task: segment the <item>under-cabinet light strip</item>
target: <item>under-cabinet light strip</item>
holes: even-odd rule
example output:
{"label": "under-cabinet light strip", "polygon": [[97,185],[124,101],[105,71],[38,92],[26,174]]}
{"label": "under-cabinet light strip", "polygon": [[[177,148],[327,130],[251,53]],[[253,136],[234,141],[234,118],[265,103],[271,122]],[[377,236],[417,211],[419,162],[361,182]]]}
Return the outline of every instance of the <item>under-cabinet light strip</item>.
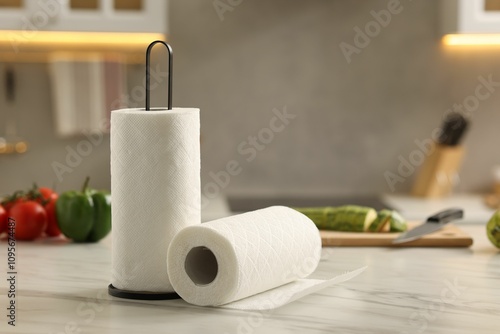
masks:
{"label": "under-cabinet light strip", "polygon": [[486,46],[491,45],[489,46],[495,45],[500,46],[500,34],[448,34],[443,37],[442,41],[444,45],[451,46]]}
{"label": "under-cabinet light strip", "polygon": [[6,52],[9,48],[15,52],[25,49],[31,49],[41,47],[55,49],[62,47],[76,49],[83,49],[87,50],[100,49],[129,49],[142,48],[157,39],[164,39],[166,35],[159,33],[147,33],[89,32],[74,32],[52,31],[23,31],[5,30],[0,32],[0,47]]}

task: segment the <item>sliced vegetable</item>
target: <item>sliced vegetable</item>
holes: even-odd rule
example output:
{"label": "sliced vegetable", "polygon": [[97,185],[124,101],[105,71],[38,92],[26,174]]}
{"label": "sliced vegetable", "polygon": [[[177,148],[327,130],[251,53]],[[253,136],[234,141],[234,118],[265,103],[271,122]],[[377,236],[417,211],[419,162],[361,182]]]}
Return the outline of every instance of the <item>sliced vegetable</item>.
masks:
{"label": "sliced vegetable", "polygon": [[393,210],[392,213],[390,221],[390,232],[405,232],[408,228],[407,222],[406,221],[398,212]]}
{"label": "sliced vegetable", "polygon": [[404,232],[407,228],[407,224],[404,218],[397,212],[393,210],[382,210],[377,213],[373,208],[353,205],[347,205],[338,207],[296,208],[296,210],[302,213],[311,219],[319,229],[354,232]]}
{"label": "sliced vegetable", "polygon": [[303,214],[313,221],[318,228],[319,229],[326,229],[327,227],[327,217],[326,212],[331,209],[333,208],[330,207],[314,207],[310,208],[296,208],[296,210]]}
{"label": "sliced vegetable", "polygon": [[347,206],[336,207],[326,211],[327,221],[327,229],[339,231],[358,232],[362,232],[367,231],[372,222],[377,218],[377,212],[373,208],[351,205],[345,205]]}
{"label": "sliced vegetable", "polygon": [[377,219],[370,225],[369,230],[371,232],[403,232],[407,230],[407,224],[404,218],[396,211],[392,210],[385,209],[378,212]]}
{"label": "sliced vegetable", "polygon": [[369,227],[368,231],[371,232],[389,232],[390,228],[390,224],[389,223],[392,215],[392,211],[390,210],[382,210],[378,212],[377,217],[374,221]]}
{"label": "sliced vegetable", "polygon": [[296,210],[309,217],[316,225],[319,229],[354,232],[365,232],[371,224],[376,219],[377,215],[375,210],[371,208],[353,205],[345,205],[347,206],[333,207],[303,208],[297,208]]}

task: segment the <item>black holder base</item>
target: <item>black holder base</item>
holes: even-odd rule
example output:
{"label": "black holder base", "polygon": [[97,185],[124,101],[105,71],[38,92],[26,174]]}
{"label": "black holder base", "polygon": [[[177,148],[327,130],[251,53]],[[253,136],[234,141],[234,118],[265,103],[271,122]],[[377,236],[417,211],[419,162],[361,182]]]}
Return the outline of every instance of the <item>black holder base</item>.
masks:
{"label": "black holder base", "polygon": [[124,290],[115,288],[112,284],[109,284],[108,291],[109,295],[120,298],[130,299],[145,300],[163,300],[180,299],[181,297],[176,293],[157,293],[153,292],[135,291]]}

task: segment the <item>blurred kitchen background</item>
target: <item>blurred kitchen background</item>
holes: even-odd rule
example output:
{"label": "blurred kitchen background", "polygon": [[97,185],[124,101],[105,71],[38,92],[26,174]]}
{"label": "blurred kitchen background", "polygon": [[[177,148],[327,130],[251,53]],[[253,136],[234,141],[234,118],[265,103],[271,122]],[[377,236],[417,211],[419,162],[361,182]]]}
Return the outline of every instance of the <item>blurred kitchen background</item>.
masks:
{"label": "blurred kitchen background", "polygon": [[[471,123],[463,141],[466,150],[454,193],[486,193],[492,190],[495,166],[500,165],[500,111],[500,87],[492,85],[488,99],[471,99],[482,79],[500,82],[500,45],[445,45],[443,23],[448,21],[458,26],[455,32],[460,32],[464,2],[479,4],[479,9],[499,15],[500,3],[494,0],[449,1],[445,7],[441,1],[374,0],[366,1],[324,0],[169,0],[168,8],[157,1],[130,1],[161,18],[166,39],[174,49],[174,107],[200,107],[202,122],[202,180],[205,185],[232,160],[238,161],[241,168],[240,174],[232,177],[222,193],[237,196],[369,196],[382,193],[409,193],[418,172],[412,172],[390,187],[387,181],[387,171],[397,174],[400,163],[419,148],[415,142],[429,140],[454,104],[472,103],[471,110],[462,109]],[[77,188],[88,174],[95,188],[110,188],[109,135],[105,136],[78,165],[62,175],[62,181],[55,175],[54,161],[65,165],[68,148],[75,149],[86,137],[78,133],[62,136],[57,129],[58,116],[57,104],[65,105],[55,87],[65,86],[62,78],[56,79],[58,57],[40,55],[32,59],[22,50],[30,48],[28,40],[19,45],[20,53],[15,53],[8,38],[3,38],[0,62],[0,137],[11,115],[15,115],[18,134],[29,144],[26,153],[0,154],[0,193],[6,194],[35,182],[41,185],[54,186],[60,191]],[[123,93],[130,98],[121,100],[119,104],[132,107],[143,106],[144,97],[136,87],[143,87],[144,73],[143,54],[146,43],[128,57],[118,77],[124,80]],[[249,136],[258,136],[263,128],[268,128],[277,110],[283,112],[297,116],[248,162],[249,154],[240,154],[239,145],[250,145]],[[373,25],[368,45],[351,53],[348,61],[340,45],[355,47],[356,26],[364,31],[367,24],[375,20],[373,12],[394,10],[386,27]],[[166,79],[152,91],[152,106],[166,106]],[[166,72],[166,52],[159,47],[153,60]],[[71,95],[86,104],[93,96],[91,92],[79,89]],[[14,79],[12,98],[6,74],[9,70]],[[0,13],[10,13],[5,4],[17,1],[0,1]],[[158,20],[143,13],[143,22]],[[92,8],[84,8],[85,14],[92,19]],[[500,33],[500,19],[492,23]],[[33,6],[42,1],[23,0]],[[24,14],[11,14],[19,22]]]}

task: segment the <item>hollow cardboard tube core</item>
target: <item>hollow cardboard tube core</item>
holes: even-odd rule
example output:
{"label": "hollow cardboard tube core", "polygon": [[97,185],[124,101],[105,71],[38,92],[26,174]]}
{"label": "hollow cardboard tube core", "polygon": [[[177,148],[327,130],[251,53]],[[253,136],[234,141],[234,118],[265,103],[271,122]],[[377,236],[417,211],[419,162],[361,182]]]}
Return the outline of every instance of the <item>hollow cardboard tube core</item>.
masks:
{"label": "hollow cardboard tube core", "polygon": [[185,261],[185,270],[190,279],[197,285],[205,285],[209,284],[214,281],[217,275],[218,271],[218,263],[216,258],[212,251],[206,247],[200,246],[191,249],[187,255]]}

